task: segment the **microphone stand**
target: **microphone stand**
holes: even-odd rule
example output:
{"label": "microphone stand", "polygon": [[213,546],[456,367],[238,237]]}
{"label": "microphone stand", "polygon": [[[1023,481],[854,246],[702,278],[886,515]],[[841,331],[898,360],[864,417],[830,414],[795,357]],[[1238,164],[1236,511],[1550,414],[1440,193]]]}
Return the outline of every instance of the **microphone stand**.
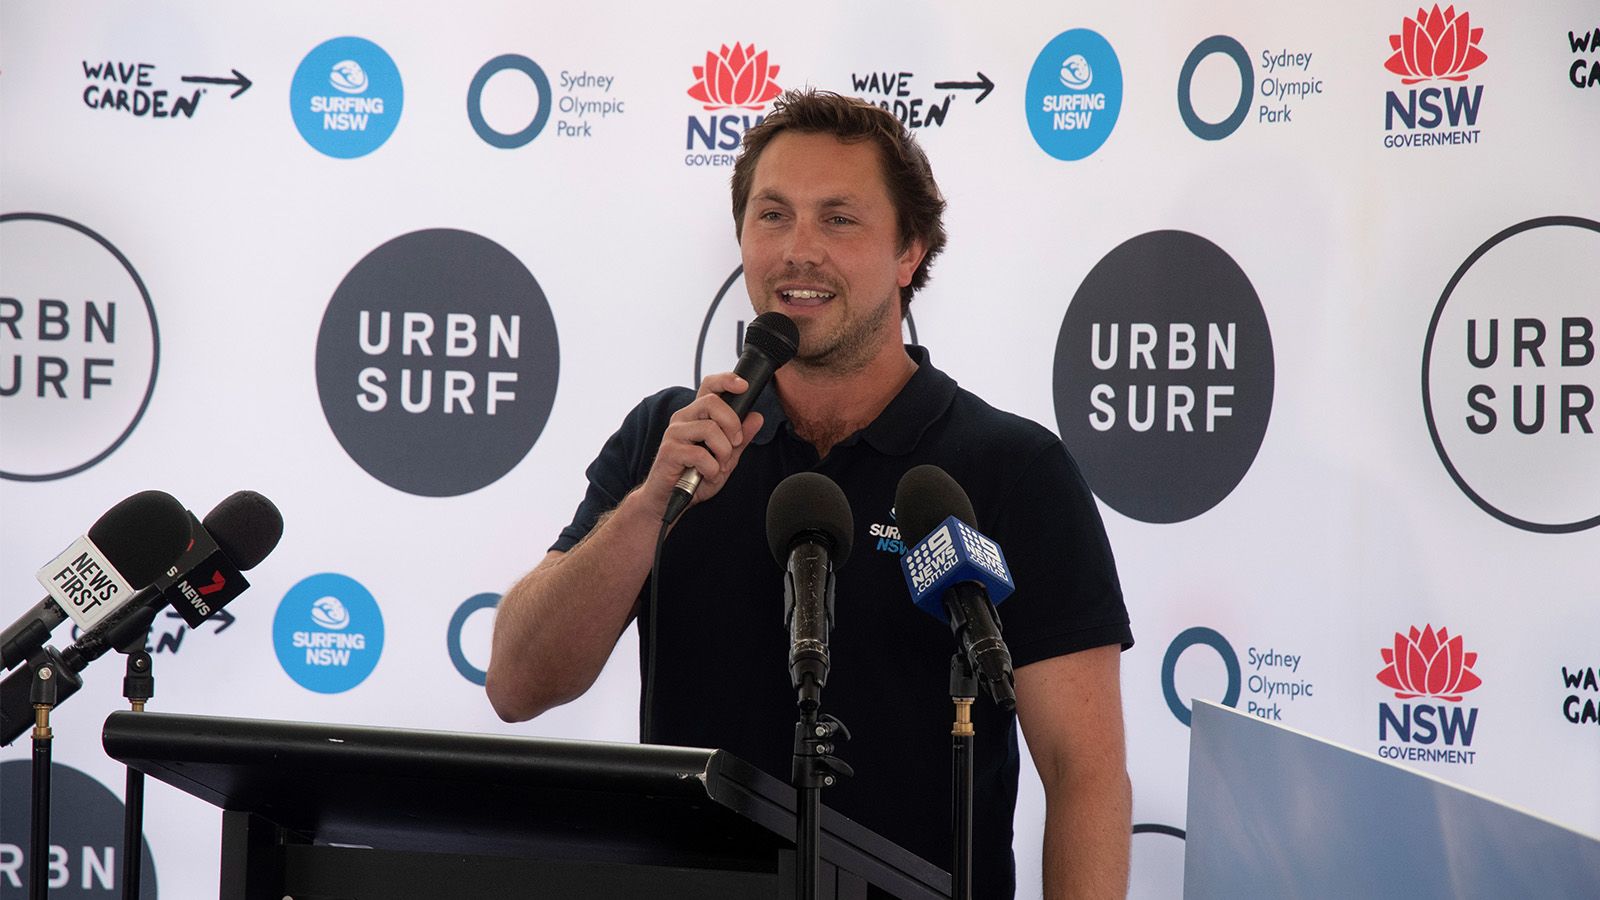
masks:
{"label": "microphone stand", "polygon": [[975,733],[970,714],[978,690],[978,681],[966,654],[958,652],[951,657],[950,674],[950,694],[955,707],[955,720],[952,730],[952,842],[953,846],[952,887],[952,900],[972,900],[971,880],[974,772],[974,745]]}
{"label": "microphone stand", "polygon": [[819,713],[820,688],[808,673],[799,689],[801,714],[795,730],[792,782],[796,790],[796,900],[817,900],[820,877],[821,788],[835,784],[838,778],[855,774],[850,766],[832,755],[835,742],[849,741],[850,735],[843,723],[833,716]]}
{"label": "microphone stand", "polygon": [[30,860],[30,900],[45,900],[47,893],[46,862],[49,858],[50,799],[53,733],[49,723],[50,712],[58,700],[58,673],[53,665],[43,664],[35,667],[30,693],[30,700],[35,710],[35,725],[32,737],[32,806]]}
{"label": "microphone stand", "polygon": [[[124,628],[132,631],[132,635],[117,644],[117,651],[127,656],[123,686],[123,693],[133,711],[142,712],[154,692],[153,661],[145,647],[156,610],[151,609],[134,614],[130,625],[119,626],[118,636],[129,633]],[[126,769],[124,837],[122,875],[122,900],[136,900],[140,893],[142,877],[142,823],[144,803],[144,773],[128,765]]]}

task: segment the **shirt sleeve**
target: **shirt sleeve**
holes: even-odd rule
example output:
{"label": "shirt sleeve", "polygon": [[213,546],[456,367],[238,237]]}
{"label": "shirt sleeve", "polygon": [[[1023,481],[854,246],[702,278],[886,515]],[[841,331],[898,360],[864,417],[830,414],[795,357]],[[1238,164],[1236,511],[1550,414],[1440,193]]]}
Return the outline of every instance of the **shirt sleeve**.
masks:
{"label": "shirt sleeve", "polygon": [[1004,552],[1016,586],[1014,593],[997,607],[1014,665],[1018,668],[1037,661],[1109,644],[1132,647],[1133,638],[1112,552],[1094,497],[1073,460],[1059,440],[1050,440],[1022,470],[1004,500],[993,536]]}
{"label": "shirt sleeve", "polygon": [[550,550],[565,553],[587,536],[602,515],[617,506],[629,491],[641,483],[648,472],[672,414],[694,399],[694,391],[675,386],[644,399],[629,413],[618,430],[604,444],[599,454],[586,470],[588,487],[571,523],[563,529]]}

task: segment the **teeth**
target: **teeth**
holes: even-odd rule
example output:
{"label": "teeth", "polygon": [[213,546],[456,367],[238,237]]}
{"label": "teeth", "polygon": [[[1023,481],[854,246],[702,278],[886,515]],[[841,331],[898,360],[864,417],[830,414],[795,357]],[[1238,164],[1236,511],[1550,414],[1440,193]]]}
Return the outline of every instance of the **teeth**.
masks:
{"label": "teeth", "polygon": [[784,295],[794,299],[817,299],[826,298],[834,296],[831,292],[818,291],[812,290],[792,290],[782,292]]}

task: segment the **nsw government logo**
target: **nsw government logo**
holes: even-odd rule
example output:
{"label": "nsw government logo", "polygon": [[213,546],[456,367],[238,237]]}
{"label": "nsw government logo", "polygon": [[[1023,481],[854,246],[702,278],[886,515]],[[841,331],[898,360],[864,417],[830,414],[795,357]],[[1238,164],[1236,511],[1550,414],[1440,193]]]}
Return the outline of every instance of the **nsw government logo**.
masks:
{"label": "nsw government logo", "polygon": [[1477,751],[1470,750],[1478,720],[1478,708],[1461,706],[1465,695],[1483,684],[1474,670],[1479,654],[1465,651],[1461,635],[1451,636],[1446,628],[1434,629],[1430,624],[1420,631],[1414,626],[1405,633],[1395,632],[1392,646],[1380,650],[1386,667],[1376,675],[1378,682],[1394,690],[1394,698],[1404,701],[1430,698],[1445,701],[1450,705],[1404,702],[1396,709],[1388,702],[1379,703],[1378,733],[1380,757],[1394,760],[1439,762],[1472,765]]}
{"label": "nsw government logo", "polygon": [[373,671],[382,653],[385,626],[376,599],[362,584],[343,574],[325,573],[306,578],[291,588],[279,605],[273,624],[273,638],[277,656],[287,675],[307,690],[328,694],[344,692],[362,683]]}
{"label": "nsw government logo", "polygon": [[359,37],[339,37],[319,45],[306,56],[297,69],[290,86],[290,103],[293,120],[302,137],[315,149],[331,157],[346,159],[363,156],[379,148],[393,134],[402,113],[404,94],[399,70],[382,47]]}
{"label": "nsw government logo", "polygon": [[1121,66],[1112,46],[1099,33],[1086,29],[1072,29],[1050,40],[1032,66],[1025,93],[1027,121],[1034,138],[1043,151],[1060,160],[1080,160],[1092,154],[1104,144],[1118,120],[1123,89]]}
{"label": "nsw government logo", "polygon": [[316,377],[324,414],[339,443],[366,472],[391,487],[420,496],[458,496],[497,481],[523,459],[539,437],[553,407],[560,363],[555,322],[541,287],[524,265],[505,248],[477,234],[451,229],[430,229],[407,234],[384,243],[358,262],[336,290],[323,317],[316,349]]}
{"label": "nsw government logo", "polygon": [[1463,84],[1488,57],[1479,45],[1485,29],[1472,27],[1469,14],[1451,6],[1442,11],[1437,4],[1430,11],[1419,9],[1414,17],[1404,17],[1400,32],[1389,35],[1390,54],[1383,68],[1400,77],[1405,93],[1386,92],[1384,119],[1384,146],[1390,148],[1477,144],[1481,133],[1476,127],[1483,96],[1483,84]]}
{"label": "nsw government logo", "polygon": [[1423,409],[1439,458],[1458,487],[1486,513],[1512,526],[1539,533],[1571,533],[1600,525],[1600,412],[1595,405],[1600,389],[1600,362],[1596,358],[1596,322],[1600,320],[1600,295],[1593,289],[1594,261],[1600,258],[1600,221],[1564,216],[1528,220],[1501,231],[1473,251],[1448,282],[1436,306],[1424,343],[1422,373]]}
{"label": "nsw government logo", "polygon": [[1274,358],[1271,336],[1262,304],[1247,276],[1226,252],[1202,237],[1182,231],[1159,231],[1137,236],[1116,247],[1092,269],[1071,301],[1058,336],[1053,377],[1058,430],[1096,495],[1110,507],[1131,518],[1150,523],[1175,523],[1198,516],[1220,503],[1247,474],[1264,439],[1274,396]]}
{"label": "nsw government logo", "polygon": [[690,115],[687,120],[685,165],[692,167],[717,167],[732,166],[745,131],[761,122],[765,116],[760,112],[783,91],[776,80],[780,67],[769,62],[768,50],[757,52],[754,44],[744,45],[735,42],[734,46],[722,45],[717,52],[707,51],[702,65],[693,66],[694,82],[685,93],[700,103],[710,116]]}
{"label": "nsw government logo", "polygon": [[100,234],[77,222],[44,213],[0,214],[0,246],[4,247],[4,266],[0,268],[0,422],[0,478],[22,481],[45,481],[71,476],[94,466],[117,450],[138,425],[154,393],[160,354],[159,334],[154,306],[143,281],[126,256]]}

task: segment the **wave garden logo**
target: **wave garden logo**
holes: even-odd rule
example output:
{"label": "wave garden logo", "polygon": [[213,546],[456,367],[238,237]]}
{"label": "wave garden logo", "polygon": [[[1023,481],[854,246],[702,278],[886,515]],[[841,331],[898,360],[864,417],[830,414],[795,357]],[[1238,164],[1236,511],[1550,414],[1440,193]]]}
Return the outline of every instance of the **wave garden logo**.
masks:
{"label": "wave garden logo", "polygon": [[1071,161],[1086,158],[1106,142],[1118,119],[1123,89],[1121,66],[1111,45],[1098,33],[1085,29],[1073,29],[1059,35],[1048,43],[1036,59],[1029,76],[1025,93],[1027,121],[1034,138],[1043,150],[1056,159]]}
{"label": "wave garden logo", "polygon": [[[754,44],[742,45],[736,42],[733,46],[723,45],[715,52],[707,51],[703,65],[692,67],[696,82],[687,89],[688,96],[700,102],[707,112],[730,111],[705,117],[690,115],[687,120],[685,162],[687,166],[719,167],[732,165],[736,156],[730,152],[695,152],[697,145],[704,151],[735,151],[741,143],[744,132],[760,123],[765,117],[758,112],[783,91],[775,80],[781,67],[769,62],[767,50],[757,52]],[[731,110],[757,111],[756,115]]]}
{"label": "wave garden logo", "polygon": [[273,626],[273,640],[280,664],[294,681],[309,690],[326,694],[339,693],[357,686],[372,673],[382,653],[385,626],[375,597],[362,585],[345,574],[325,573],[308,577],[291,588],[278,607]]}
{"label": "wave garden logo", "polygon": [[402,81],[395,63],[380,46],[359,37],[339,37],[323,43],[309,53],[297,69],[290,86],[290,102],[294,123],[304,139],[315,149],[331,157],[346,159],[367,155],[387,141],[397,126],[402,112],[404,95]]}
{"label": "wave garden logo", "polygon": [[[1385,63],[1385,69],[1401,77],[1402,85],[1410,86],[1432,81],[1462,82],[1489,57],[1479,46],[1485,29],[1472,27],[1468,12],[1457,14],[1454,5],[1441,12],[1436,4],[1430,12],[1419,8],[1415,16],[1404,18],[1400,33],[1388,35],[1392,54]],[[1447,84],[1441,87],[1411,88],[1404,98],[1392,91],[1386,93],[1384,146],[1392,148],[1469,144],[1477,144],[1480,134],[1476,126],[1483,94],[1483,85],[1451,87]],[[1394,133],[1397,119],[1406,132],[1424,129],[1423,133]],[[1449,130],[1434,131],[1448,120]]]}
{"label": "wave garden logo", "polygon": [[[1413,626],[1405,633],[1396,632],[1392,646],[1380,649],[1386,667],[1375,676],[1380,683],[1393,690],[1396,699],[1434,698],[1456,704],[1483,682],[1473,670],[1479,654],[1465,651],[1461,635],[1451,636],[1446,628],[1435,630],[1431,624],[1420,630]],[[1385,759],[1473,764],[1476,751],[1453,749],[1458,740],[1462,747],[1471,747],[1479,709],[1454,706],[1402,703],[1398,716],[1388,703],[1379,703],[1379,741],[1394,740],[1403,746],[1380,744],[1378,754]],[[1431,747],[1442,738],[1446,748]]]}

